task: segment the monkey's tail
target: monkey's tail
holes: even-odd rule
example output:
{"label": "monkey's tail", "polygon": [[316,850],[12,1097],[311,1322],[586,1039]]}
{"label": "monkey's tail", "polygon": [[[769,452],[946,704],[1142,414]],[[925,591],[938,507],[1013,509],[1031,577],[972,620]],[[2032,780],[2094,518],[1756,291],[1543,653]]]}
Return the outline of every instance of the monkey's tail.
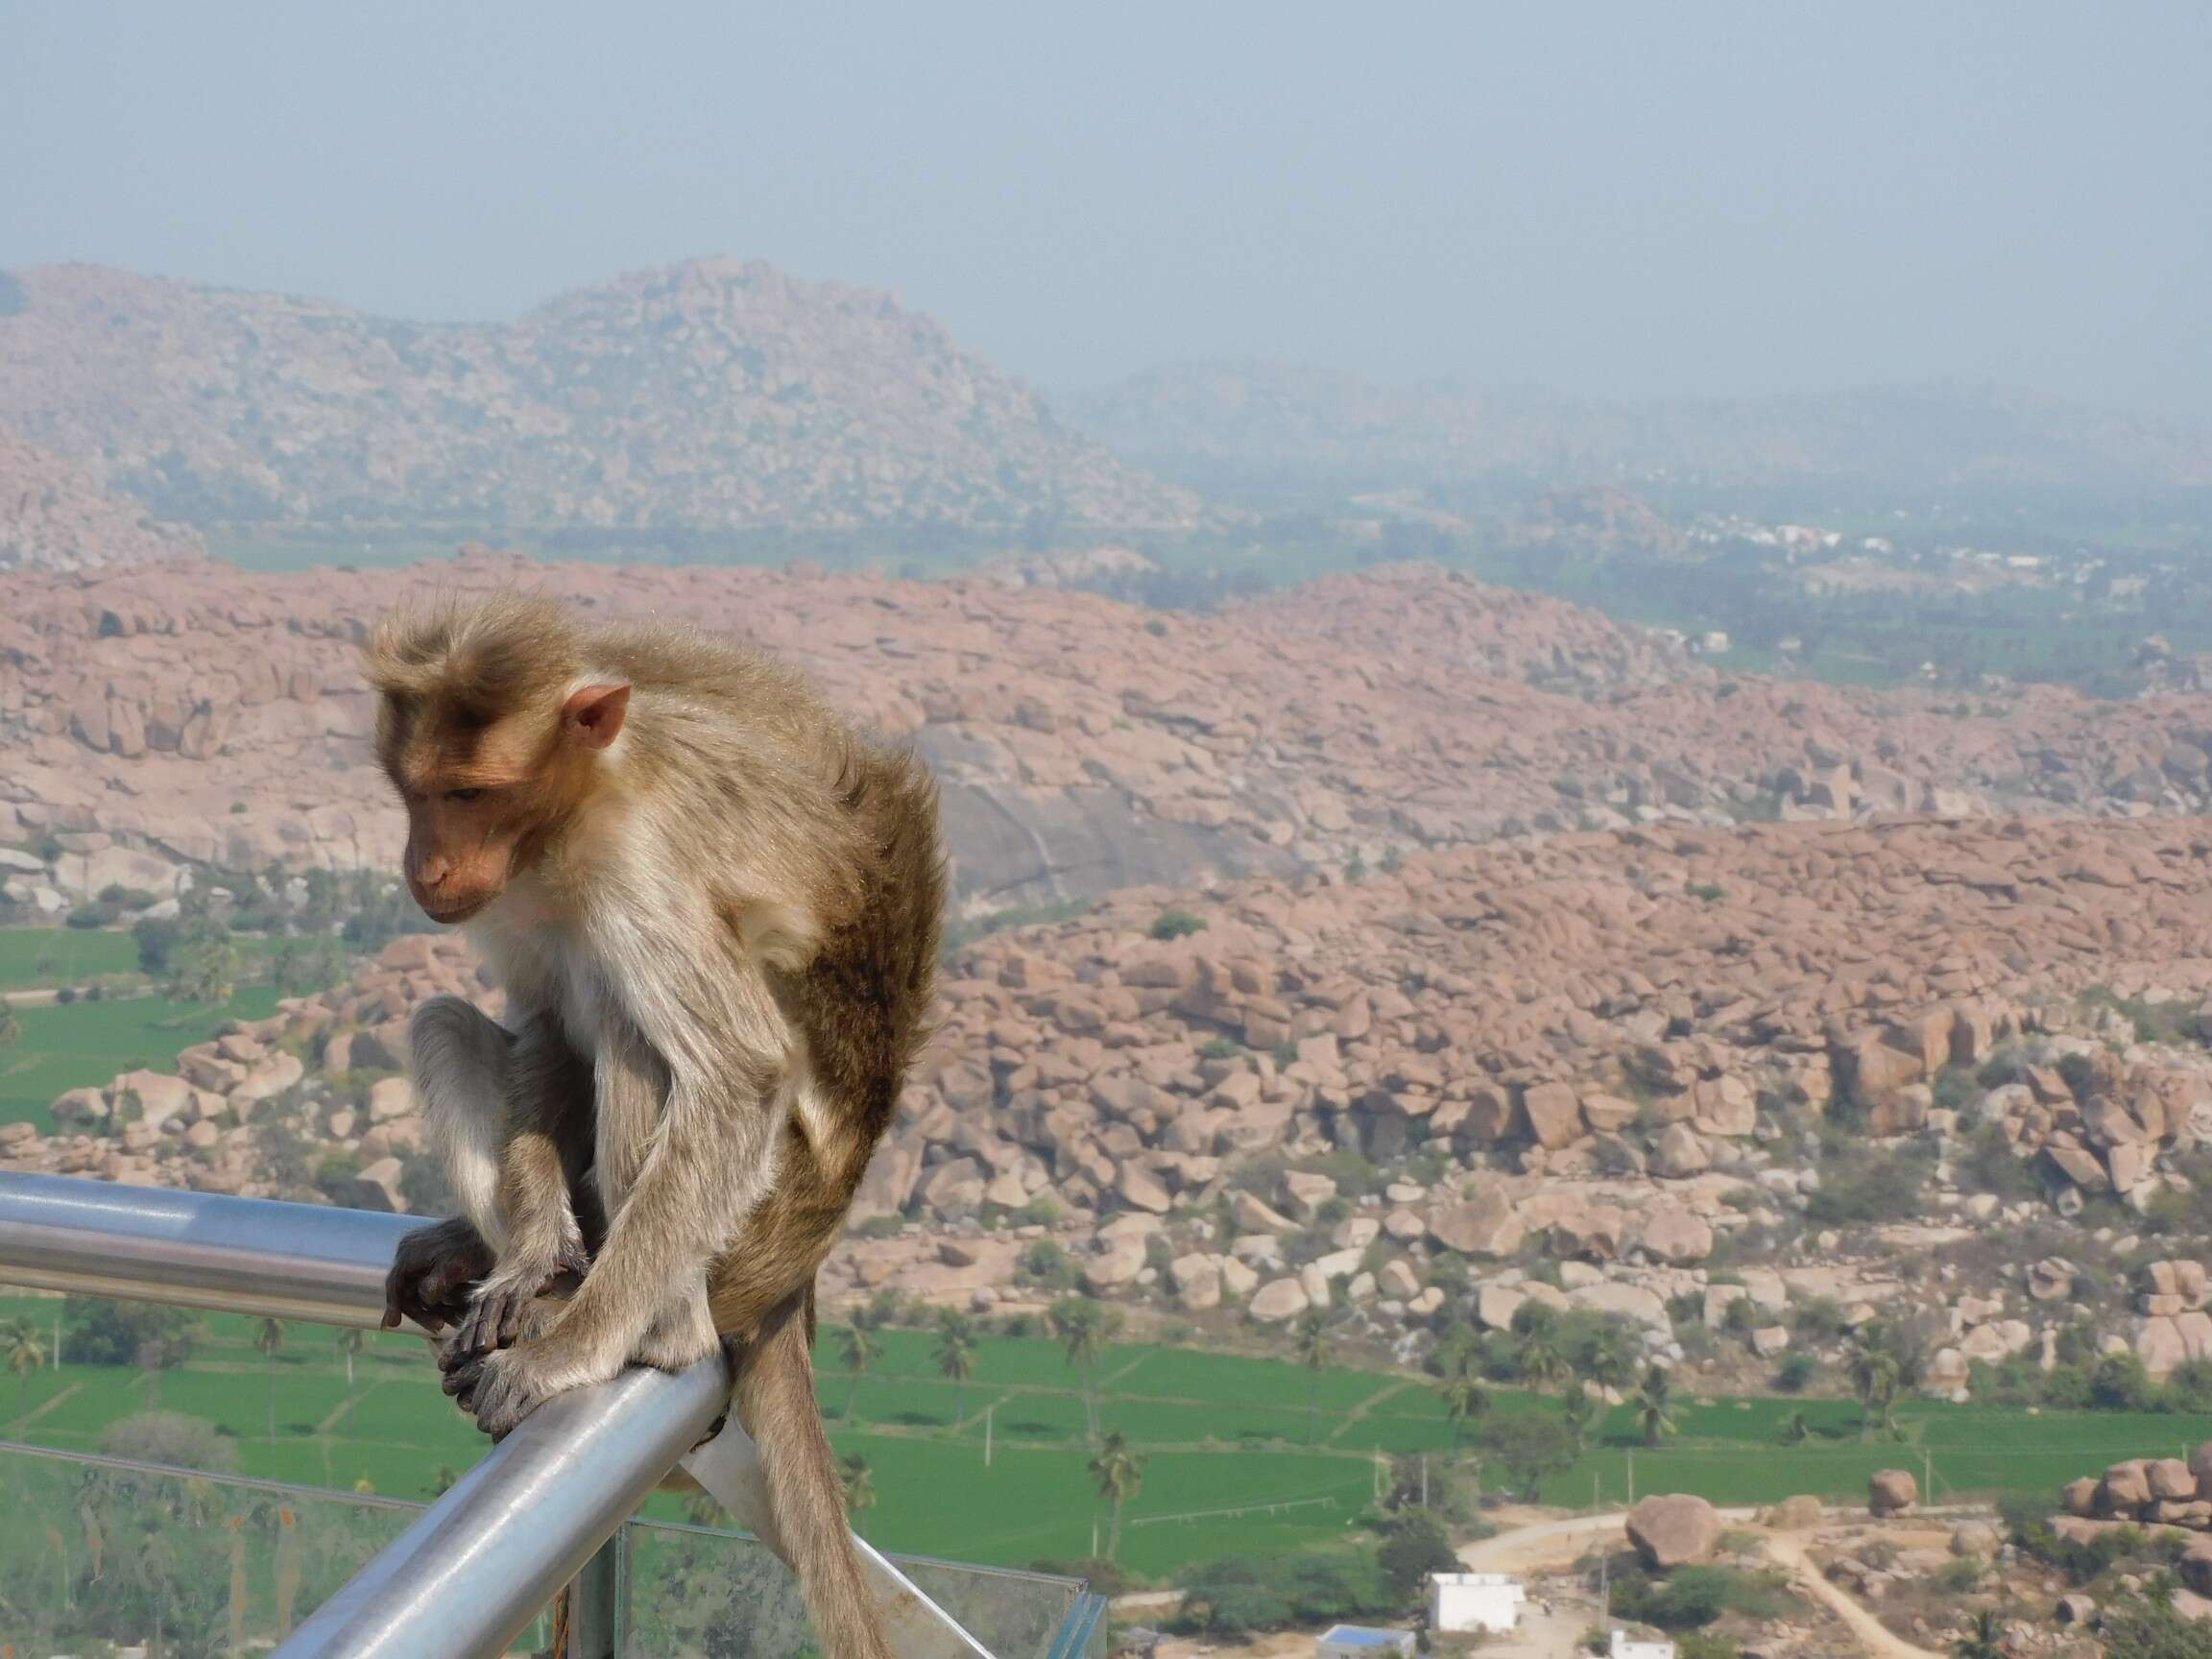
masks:
{"label": "monkey's tail", "polygon": [[756,1443],[767,1487],[771,1527],[764,1540],[795,1573],[827,1659],[892,1659],[852,1541],[838,1471],[820,1416],[808,1343],[813,1325],[813,1290],[810,1285],[769,1314],[756,1339],[740,1350],[733,1399],[739,1417]]}

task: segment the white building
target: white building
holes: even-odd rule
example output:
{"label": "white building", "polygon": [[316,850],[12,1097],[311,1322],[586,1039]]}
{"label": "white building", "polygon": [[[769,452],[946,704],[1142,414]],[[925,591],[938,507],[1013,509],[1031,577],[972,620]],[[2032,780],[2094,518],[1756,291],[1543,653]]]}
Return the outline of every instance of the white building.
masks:
{"label": "white building", "polygon": [[1503,1574],[1459,1573],[1430,1575],[1429,1620],[1432,1633],[1504,1632],[1515,1629],[1527,1594],[1521,1580]]}
{"label": "white building", "polygon": [[1632,1638],[1623,1629],[1616,1627],[1611,1630],[1609,1640],[1609,1659],[1676,1659],[1676,1645],[1671,1640],[1648,1640]]}
{"label": "white building", "polygon": [[1410,1659],[1416,1644],[1412,1632],[1337,1623],[1316,1638],[1315,1659]]}

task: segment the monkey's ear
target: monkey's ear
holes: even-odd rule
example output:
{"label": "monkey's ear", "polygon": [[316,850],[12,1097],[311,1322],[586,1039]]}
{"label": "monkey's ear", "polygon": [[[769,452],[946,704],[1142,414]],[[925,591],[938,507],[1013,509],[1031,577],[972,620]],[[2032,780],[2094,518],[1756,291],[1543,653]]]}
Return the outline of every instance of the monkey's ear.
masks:
{"label": "monkey's ear", "polygon": [[627,685],[598,685],[581,688],[568,697],[562,709],[562,730],[565,739],[587,749],[603,750],[612,744],[622,730],[632,687]]}

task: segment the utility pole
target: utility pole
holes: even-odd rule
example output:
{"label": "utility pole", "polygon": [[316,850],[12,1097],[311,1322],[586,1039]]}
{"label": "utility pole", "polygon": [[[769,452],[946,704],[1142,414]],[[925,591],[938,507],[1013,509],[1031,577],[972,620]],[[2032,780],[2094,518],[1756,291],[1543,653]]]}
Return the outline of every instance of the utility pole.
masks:
{"label": "utility pole", "polygon": [[1632,1507],[1635,1502],[1634,1449],[1629,1449],[1626,1454],[1626,1493],[1628,1504]]}
{"label": "utility pole", "polygon": [[1421,1505],[1426,1510],[1430,1505],[1429,1470],[1428,1455],[1425,1451],[1420,1456],[1420,1473]]}
{"label": "utility pole", "polygon": [[1936,1501],[1932,1471],[1932,1450],[1924,1445],[1923,1450],[1923,1503],[1933,1504]]}
{"label": "utility pole", "polygon": [[986,1407],[986,1424],[985,1463],[987,1469],[991,1466],[993,1458],[993,1431],[995,1404]]}

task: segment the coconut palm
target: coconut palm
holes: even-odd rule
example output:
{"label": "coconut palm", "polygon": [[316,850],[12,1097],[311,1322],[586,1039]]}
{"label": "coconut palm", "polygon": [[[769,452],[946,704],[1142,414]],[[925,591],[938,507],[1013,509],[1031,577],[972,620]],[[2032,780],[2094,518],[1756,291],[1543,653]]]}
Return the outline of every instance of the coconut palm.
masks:
{"label": "coconut palm", "polygon": [[1992,1607],[1976,1611],[1969,1622],[1965,1633],[1952,1643],[1950,1649],[1953,1659],[2007,1659],[2006,1627],[1998,1613]]}
{"label": "coconut palm", "polygon": [[367,1334],[356,1328],[344,1328],[335,1334],[335,1345],[343,1358],[349,1394],[353,1390],[355,1380],[355,1360],[365,1347]]}
{"label": "coconut palm", "polygon": [[1111,1504],[1106,1554],[1109,1561],[1117,1557],[1123,1503],[1140,1493],[1145,1460],[1129,1447],[1121,1431],[1117,1430],[1104,1436],[1098,1453],[1088,1465],[1100,1496]]}
{"label": "coconut palm", "polygon": [[282,1320],[273,1317],[263,1317],[257,1323],[252,1346],[264,1356],[267,1365],[267,1433],[271,1440],[275,1440],[275,1400],[276,1388],[276,1357],[284,1345],[284,1325]]}
{"label": "coconut palm", "polygon": [[844,1502],[848,1514],[857,1527],[859,1516],[876,1505],[877,1500],[872,1479],[872,1467],[865,1457],[855,1452],[843,1458],[838,1469]]}
{"label": "coconut palm", "polygon": [[1896,1357],[1889,1351],[1878,1327],[1869,1326],[1855,1338],[1847,1369],[1861,1404],[1861,1437],[1871,1438],[1878,1421],[1884,1429],[1893,1428],[1894,1402],[1902,1372]]}
{"label": "coconut palm", "polygon": [[1562,1396],[1562,1415],[1573,1440],[1576,1455],[1580,1455],[1587,1447],[1591,1433],[1598,1422],[1602,1410],[1601,1401],[1578,1381],[1570,1382]]}
{"label": "coconut palm", "polygon": [[974,1332],[972,1320],[958,1310],[950,1309],[940,1311],[936,1356],[941,1375],[955,1383],[955,1406],[953,1422],[955,1429],[964,1417],[964,1385],[972,1376],[975,1365]]}
{"label": "coconut palm", "polygon": [[7,1368],[15,1375],[18,1384],[18,1434],[27,1419],[27,1394],[29,1376],[47,1363],[48,1353],[43,1334],[36,1322],[28,1318],[15,1318],[0,1331],[0,1348],[5,1348]]}
{"label": "coconut palm", "polygon": [[843,1411],[844,1419],[850,1421],[855,1408],[858,1384],[863,1375],[879,1356],[879,1348],[872,1322],[856,1311],[840,1339],[840,1358],[850,1376],[848,1395]]}
{"label": "coconut palm", "polygon": [[1570,1369],[1556,1343],[1552,1328],[1548,1323],[1531,1325],[1521,1336],[1515,1354],[1517,1367],[1525,1378],[1540,1386],[1556,1383],[1569,1374]]}
{"label": "coconut palm", "polygon": [[1309,1371],[1309,1414],[1307,1439],[1309,1446],[1313,1442],[1316,1428],[1318,1383],[1321,1372],[1331,1358],[1333,1346],[1325,1314],[1319,1310],[1310,1308],[1299,1315],[1294,1332],[1294,1343],[1297,1357]]}
{"label": "coconut palm", "polygon": [[1082,1376],[1088,1437],[1095,1441],[1098,1435],[1095,1374],[1096,1362],[1121,1323],[1119,1312],[1084,1297],[1066,1297],[1053,1304],[1046,1313],[1048,1328],[1065,1348],[1069,1363],[1077,1367]]}
{"label": "coconut palm", "polygon": [[1647,1447],[1658,1447],[1665,1435],[1674,1431],[1676,1426],[1671,1414],[1671,1378],[1666,1367],[1653,1363],[1647,1366],[1633,1401]]}
{"label": "coconut palm", "polygon": [[1459,1363],[1446,1376],[1438,1390],[1444,1404],[1448,1419],[1454,1426],[1456,1434],[1487,1414],[1491,1401],[1470,1355],[1462,1355]]}

